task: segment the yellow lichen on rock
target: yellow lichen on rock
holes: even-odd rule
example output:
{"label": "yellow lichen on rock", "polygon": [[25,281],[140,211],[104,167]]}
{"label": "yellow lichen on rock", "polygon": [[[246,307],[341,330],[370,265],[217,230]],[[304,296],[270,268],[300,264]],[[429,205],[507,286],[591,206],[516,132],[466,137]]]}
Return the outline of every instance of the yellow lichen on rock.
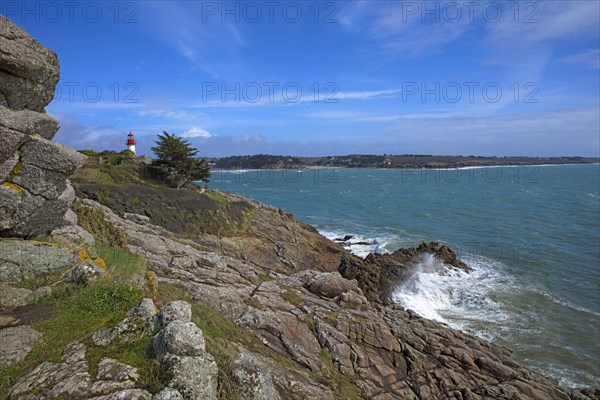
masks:
{"label": "yellow lichen on rock", "polygon": [[20,171],[23,166],[22,162],[18,161],[13,168],[10,173],[12,175],[16,175],[16,176],[20,175]]}
{"label": "yellow lichen on rock", "polygon": [[144,288],[144,289],[150,298],[155,299],[157,295],[158,291],[158,281],[156,273],[152,271],[146,271],[145,277]]}
{"label": "yellow lichen on rock", "polygon": [[22,194],[23,189],[21,186],[10,182],[4,182],[2,185],[11,189],[15,191],[20,194],[21,192]]}
{"label": "yellow lichen on rock", "polygon": [[80,262],[89,261],[93,261],[92,257],[91,257],[86,249],[81,248],[77,250],[77,253],[79,257]]}
{"label": "yellow lichen on rock", "polygon": [[107,266],[105,261],[100,257],[96,257],[93,261],[95,263],[99,266],[105,270],[107,270]]}

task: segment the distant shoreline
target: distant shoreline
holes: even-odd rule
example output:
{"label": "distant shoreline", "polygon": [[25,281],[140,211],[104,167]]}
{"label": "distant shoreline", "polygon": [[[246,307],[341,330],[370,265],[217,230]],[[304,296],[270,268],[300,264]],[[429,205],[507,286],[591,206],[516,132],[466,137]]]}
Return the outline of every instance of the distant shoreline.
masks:
{"label": "distant shoreline", "polygon": [[600,164],[600,158],[586,157],[493,157],[406,155],[397,156],[379,155],[361,155],[314,157],[295,157],[287,156],[255,155],[253,156],[235,156],[231,157],[207,159],[213,170],[233,171],[248,170],[332,169],[358,168],[369,169],[460,169],[503,167],[523,167],[592,164]]}

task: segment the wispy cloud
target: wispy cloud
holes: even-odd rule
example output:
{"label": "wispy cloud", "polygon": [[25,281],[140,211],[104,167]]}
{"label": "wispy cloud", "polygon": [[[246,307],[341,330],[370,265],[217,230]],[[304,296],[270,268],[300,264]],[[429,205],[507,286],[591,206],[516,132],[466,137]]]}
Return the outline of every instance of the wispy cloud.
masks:
{"label": "wispy cloud", "polygon": [[[512,113],[482,118],[474,117],[439,118],[400,121],[388,128],[390,132],[397,132],[399,141],[409,140],[415,142],[421,140],[427,144],[438,148],[445,146],[454,153],[459,153],[508,155],[512,154],[529,155],[580,155],[597,156],[600,145],[598,134],[600,127],[600,112],[595,109],[575,109],[529,113]],[[555,143],[563,143],[559,148]],[[573,140],[574,133],[578,139]]]}
{"label": "wispy cloud", "polygon": [[194,115],[191,115],[188,111],[180,109],[143,109],[145,110],[138,111],[138,115],[143,117],[146,116],[150,116],[162,118],[179,121],[189,121],[193,120],[198,116]]}
{"label": "wispy cloud", "polygon": [[592,49],[565,57],[561,60],[569,63],[578,64],[583,66],[587,68],[598,69],[600,68],[600,49]]}
{"label": "wispy cloud", "polygon": [[[436,1],[428,4],[423,2],[371,1],[348,2],[343,6],[341,21],[343,26],[350,31],[359,32],[363,35],[366,33],[369,39],[376,47],[378,58],[385,57],[390,61],[398,58],[403,59],[414,58],[444,51],[444,46],[460,38],[470,27],[468,18],[452,21],[441,17],[444,2]],[[428,16],[426,8],[434,6],[434,12]]]}
{"label": "wispy cloud", "polygon": [[488,60],[493,59],[495,63],[505,66],[510,72],[514,80],[522,80],[539,81],[548,64],[560,58],[559,51],[561,45],[568,45],[570,40],[591,40],[597,43],[600,38],[600,1],[539,1],[525,4],[521,7],[518,14],[514,14],[514,10],[506,9],[510,18],[504,18],[496,23],[489,23],[482,25],[485,29],[484,44],[488,50],[489,56]]}
{"label": "wispy cloud", "polygon": [[246,41],[238,26],[230,21],[223,22],[218,18],[211,18],[204,20],[204,14],[202,2],[179,2],[175,1],[169,3],[167,8],[160,2],[144,2],[145,17],[142,26],[147,34],[157,38],[191,63],[194,68],[198,68],[215,77],[222,76],[225,67],[234,64],[239,64],[239,47],[245,45]]}
{"label": "wispy cloud", "polygon": [[377,99],[393,97],[398,94],[401,93],[401,89],[385,89],[387,90],[371,91],[364,91],[342,92],[337,93],[333,97],[334,99],[343,100],[362,100]]}
{"label": "wispy cloud", "polygon": [[486,23],[486,27],[491,39],[496,45],[516,49],[522,49],[541,44],[554,44],[550,41],[567,38],[574,35],[598,38],[598,26],[600,18],[600,1],[574,0],[572,1],[544,1],[532,2],[532,7],[521,8],[519,14],[515,15],[508,14],[511,18],[503,18],[495,23]]}
{"label": "wispy cloud", "polygon": [[189,109],[216,108],[238,108],[278,106],[291,106],[309,103],[334,103],[346,101],[361,101],[386,99],[395,97],[401,93],[401,89],[391,89],[338,92],[334,86],[331,91],[325,91],[317,96],[312,89],[306,87],[300,87],[300,91],[290,94],[286,94],[281,90],[276,90],[271,94],[264,91],[259,97],[245,98],[243,94],[243,90],[240,90],[234,95],[230,93],[226,96],[222,96],[219,92],[207,100],[188,104]]}

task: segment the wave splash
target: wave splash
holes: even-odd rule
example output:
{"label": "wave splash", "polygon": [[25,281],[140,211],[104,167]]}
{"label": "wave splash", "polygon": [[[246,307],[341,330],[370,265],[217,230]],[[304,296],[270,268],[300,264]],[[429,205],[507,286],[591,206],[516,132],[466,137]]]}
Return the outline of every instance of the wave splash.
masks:
{"label": "wave splash", "polygon": [[398,286],[393,294],[394,301],[424,317],[473,334],[489,340],[497,339],[503,329],[514,325],[519,319],[505,308],[502,302],[496,299],[499,292],[506,292],[513,283],[510,278],[502,273],[499,269],[490,267],[488,260],[480,260],[472,259],[467,263],[474,269],[468,273],[464,271],[447,267],[432,254],[424,254],[407,279]]}
{"label": "wave splash", "polygon": [[[596,385],[600,382],[596,376],[562,363],[552,363],[530,356],[534,353],[544,354],[539,341],[545,341],[557,351],[564,353],[564,357],[571,357],[574,350],[566,348],[560,343],[554,343],[558,335],[547,322],[543,310],[527,305],[525,299],[531,296],[534,291],[505,272],[503,264],[483,257],[465,260],[473,270],[469,273],[461,270],[448,268],[432,255],[424,254],[421,258],[408,278],[398,286],[393,294],[394,301],[424,317],[444,324],[448,326],[513,349],[533,368],[557,379],[562,385],[576,387]],[[560,300],[550,295],[552,303],[562,304]],[[585,357],[581,362],[590,362],[589,357]],[[532,305],[539,302],[533,300]]]}

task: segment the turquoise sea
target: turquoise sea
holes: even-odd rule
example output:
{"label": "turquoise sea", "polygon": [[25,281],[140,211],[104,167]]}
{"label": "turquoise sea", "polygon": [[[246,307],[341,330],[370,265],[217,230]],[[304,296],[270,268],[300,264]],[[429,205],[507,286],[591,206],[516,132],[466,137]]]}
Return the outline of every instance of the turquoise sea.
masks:
{"label": "turquoise sea", "polygon": [[413,275],[395,294],[396,301],[424,316],[512,348],[516,358],[570,386],[600,385],[600,165],[582,165],[491,167],[438,170],[426,169],[322,169],[286,170],[213,171],[210,187],[243,195],[284,209],[331,238],[354,235],[350,242],[369,242],[361,245],[350,245],[349,250],[362,257],[371,252],[392,252],[401,247],[417,245],[421,241],[435,240],[451,245],[474,270],[470,275],[462,272],[440,273],[433,259],[424,258]]}

